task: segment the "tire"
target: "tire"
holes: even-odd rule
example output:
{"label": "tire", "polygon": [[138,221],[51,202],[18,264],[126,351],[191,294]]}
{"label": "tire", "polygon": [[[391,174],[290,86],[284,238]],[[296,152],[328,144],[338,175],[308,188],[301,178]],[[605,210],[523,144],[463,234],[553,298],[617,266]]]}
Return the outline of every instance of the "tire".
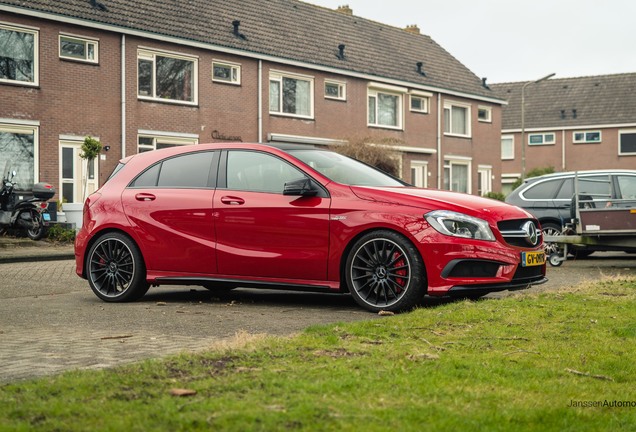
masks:
{"label": "tire", "polygon": [[382,230],[368,233],[364,235],[354,243],[346,260],[345,279],[350,292],[355,301],[364,308],[373,312],[385,311],[398,312],[412,309],[420,303],[426,292],[426,279],[424,265],[418,251],[410,241],[401,235],[392,231]]}
{"label": "tire", "polygon": [[554,253],[550,255],[549,256],[548,260],[551,266],[556,267],[560,267],[563,262],[559,253]]}
{"label": "tire", "polygon": [[[550,223],[546,223],[541,225],[542,233],[543,235],[558,236],[562,234],[562,228],[556,224]],[[550,256],[555,253],[559,254],[560,249],[557,243],[551,242],[544,242],[544,248],[546,256]]]}
{"label": "tire", "polygon": [[139,299],[148,291],[149,285],[146,281],[146,271],[142,255],[134,242],[123,234],[115,232],[105,234],[98,238],[89,250],[86,259],[86,274],[92,291],[101,299],[107,302],[127,302]]}
{"label": "tire", "polygon": [[33,224],[33,229],[26,229],[27,236],[31,239],[36,241],[42,239],[45,234],[45,229],[43,217],[42,213],[41,213],[34,209],[31,209],[30,211]]}

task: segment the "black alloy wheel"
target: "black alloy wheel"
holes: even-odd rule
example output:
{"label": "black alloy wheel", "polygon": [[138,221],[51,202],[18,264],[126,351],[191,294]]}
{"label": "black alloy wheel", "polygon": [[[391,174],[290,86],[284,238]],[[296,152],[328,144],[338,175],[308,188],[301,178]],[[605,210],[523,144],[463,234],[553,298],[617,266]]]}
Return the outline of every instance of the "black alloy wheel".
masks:
{"label": "black alloy wheel", "polygon": [[91,247],[86,259],[86,274],[91,288],[98,297],[107,302],[121,302],[137,300],[147,292],[149,285],[145,280],[146,274],[144,263],[138,248],[128,237],[120,233],[113,232],[105,234],[98,239]]}
{"label": "black alloy wheel", "polygon": [[412,243],[398,233],[383,230],[365,234],[354,244],[346,261],[345,276],[349,289],[355,301],[364,308],[373,312],[386,311],[397,312],[412,309],[421,301],[426,291],[424,266],[417,250]]}

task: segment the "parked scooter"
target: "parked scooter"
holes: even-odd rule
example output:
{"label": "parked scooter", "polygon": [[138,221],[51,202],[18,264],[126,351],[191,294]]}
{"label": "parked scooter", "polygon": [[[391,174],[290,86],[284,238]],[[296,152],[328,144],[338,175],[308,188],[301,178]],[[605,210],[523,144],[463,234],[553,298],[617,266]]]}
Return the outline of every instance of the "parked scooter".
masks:
{"label": "parked scooter", "polygon": [[47,210],[47,205],[46,201],[52,198],[56,192],[53,186],[47,183],[38,183],[34,185],[32,192],[34,198],[26,199],[19,195],[24,192],[16,192],[15,189],[18,184],[13,181],[17,171],[10,171],[10,163],[7,162],[3,175],[0,191],[0,234],[7,231],[14,230],[25,230],[28,237],[34,240],[39,240],[44,236],[46,227],[49,223],[50,219],[50,215]]}

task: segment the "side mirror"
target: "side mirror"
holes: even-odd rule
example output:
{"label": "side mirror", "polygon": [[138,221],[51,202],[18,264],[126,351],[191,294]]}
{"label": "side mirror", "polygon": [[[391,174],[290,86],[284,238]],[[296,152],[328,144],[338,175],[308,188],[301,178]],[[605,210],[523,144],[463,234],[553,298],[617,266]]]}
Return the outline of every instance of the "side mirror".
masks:
{"label": "side mirror", "polygon": [[290,196],[314,196],[318,194],[318,190],[312,187],[311,181],[308,177],[304,177],[299,179],[290,181],[285,183],[284,188],[283,195]]}

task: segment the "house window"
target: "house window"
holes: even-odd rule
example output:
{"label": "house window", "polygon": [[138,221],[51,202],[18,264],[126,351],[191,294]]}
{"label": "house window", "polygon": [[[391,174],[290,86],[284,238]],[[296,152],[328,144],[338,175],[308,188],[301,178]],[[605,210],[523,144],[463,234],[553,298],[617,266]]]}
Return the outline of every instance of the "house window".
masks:
{"label": "house window", "polygon": [[330,99],[342,100],[346,100],[346,84],[341,82],[331,81],[325,81],[325,98]]}
{"label": "house window", "polygon": [[480,165],[478,168],[478,173],[477,180],[478,182],[477,187],[477,191],[478,195],[483,196],[491,192],[492,192],[492,166]]}
{"label": "house window", "polygon": [[625,130],[623,131],[619,131],[619,155],[636,155],[636,130]]}
{"label": "house window", "polygon": [[414,112],[427,113],[429,112],[429,97],[423,97],[412,95],[410,97],[410,111]]}
{"label": "house window", "polygon": [[7,171],[16,171],[16,175],[14,179],[20,190],[28,190],[32,189],[33,185],[37,180],[35,166],[36,168],[38,149],[38,128],[35,126],[27,126],[7,124],[0,124],[0,169],[4,171],[1,173],[5,176]]}
{"label": "house window", "polygon": [[478,121],[491,123],[492,121],[492,107],[480,106],[478,108]]}
{"label": "house window", "polygon": [[271,72],[270,77],[269,112],[275,114],[313,118],[313,78],[311,77],[283,74]]}
{"label": "house window", "polygon": [[138,153],[150,151],[165,148],[173,147],[181,145],[191,145],[198,144],[198,137],[184,137],[167,135],[158,135],[158,133],[153,134],[149,133],[140,133],[138,136]]}
{"label": "house window", "polygon": [[501,160],[510,160],[514,159],[514,136],[510,135],[506,135],[501,137]]}
{"label": "house window", "polygon": [[216,82],[220,82],[233,84],[240,85],[241,81],[241,66],[237,64],[225,63],[213,61],[212,66],[212,80]]}
{"label": "house window", "polygon": [[470,160],[444,160],[444,189],[459,192],[470,193]]}
{"label": "house window", "polygon": [[574,131],[573,134],[573,143],[577,144],[584,143],[601,143],[601,131],[587,131],[589,132],[581,131]]}
{"label": "house window", "polygon": [[0,82],[15,83],[38,85],[38,30],[30,29],[5,25],[0,25]]}
{"label": "house window", "polygon": [[197,102],[197,71],[198,59],[170,54],[139,50],[138,55],[138,95],[140,99],[147,99],[194,104]]}
{"label": "house window", "polygon": [[98,63],[98,41],[87,39],[63,35],[59,35],[59,54],[60,58],[68,59],[93,63]]}
{"label": "house window", "polygon": [[395,93],[389,93],[382,91],[373,89],[369,89],[368,94],[368,126],[374,126],[401,129],[402,125],[402,95]]}
{"label": "house window", "polygon": [[546,145],[555,144],[555,133],[541,133],[537,134],[528,134],[528,145]]}
{"label": "house window", "polygon": [[467,105],[462,105],[454,103],[445,103],[444,110],[444,134],[453,135],[464,137],[470,137],[471,133],[470,126],[470,107]]}

